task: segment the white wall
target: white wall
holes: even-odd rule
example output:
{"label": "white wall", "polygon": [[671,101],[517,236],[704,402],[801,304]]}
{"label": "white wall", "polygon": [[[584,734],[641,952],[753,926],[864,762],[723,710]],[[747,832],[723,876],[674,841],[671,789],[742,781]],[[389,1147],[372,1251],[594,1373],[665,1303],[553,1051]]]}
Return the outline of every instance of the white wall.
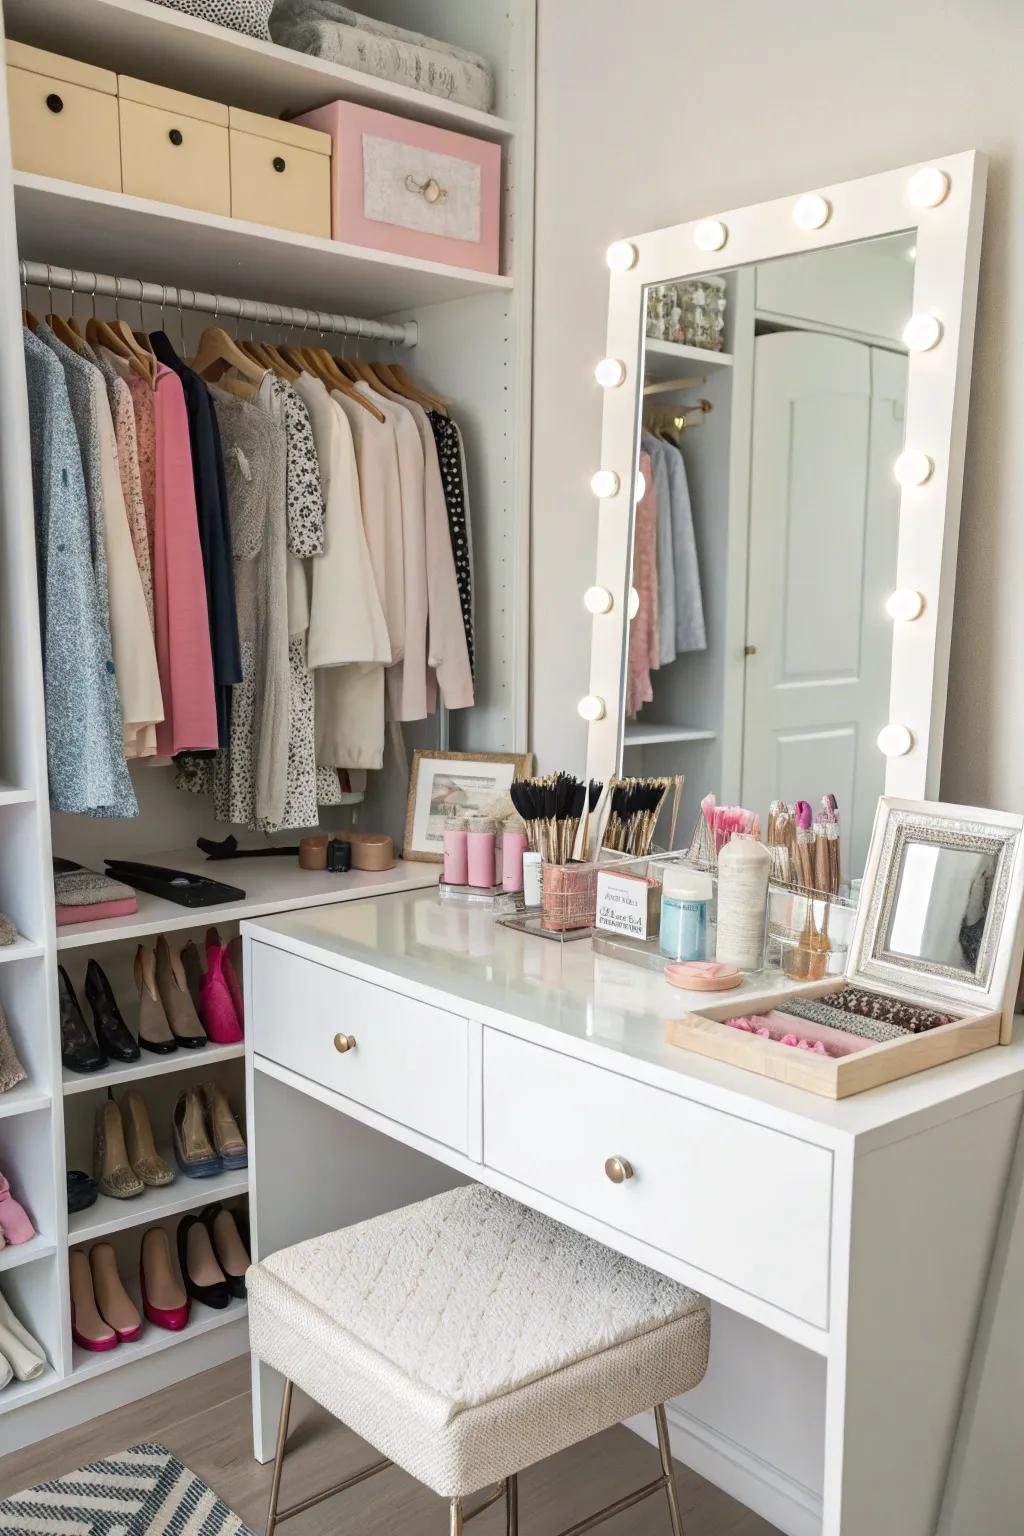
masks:
{"label": "white wall", "polygon": [[583,768],[586,735],[574,704],[587,691],[590,623],[580,600],[594,570],[594,507],[587,481],[598,460],[601,401],[591,368],[603,352],[607,283],[603,252],[611,239],[956,150],[978,147],[992,156],[942,782],[943,797],[1014,810],[1024,804],[1024,713],[1015,697],[1024,653],[1024,371],[1009,339],[1024,334],[1024,117],[1020,109],[1020,61],[1024,54],[1024,9],[1002,0],[830,1],[798,0],[766,10],[760,0],[684,6],[669,0],[539,0],[539,40],[532,661],[532,741],[543,767]]}

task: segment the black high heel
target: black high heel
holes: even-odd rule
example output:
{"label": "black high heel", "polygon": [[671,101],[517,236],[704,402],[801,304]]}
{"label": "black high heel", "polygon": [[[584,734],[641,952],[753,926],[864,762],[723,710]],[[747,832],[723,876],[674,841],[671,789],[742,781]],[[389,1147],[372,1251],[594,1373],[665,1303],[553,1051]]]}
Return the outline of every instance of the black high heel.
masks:
{"label": "black high heel", "polygon": [[[231,1291],[216,1257],[209,1232],[205,1224],[192,1214],[183,1217],[177,1228],[177,1246],[180,1271],[188,1296],[212,1308],[224,1310],[231,1302]],[[194,1277],[189,1263],[190,1255],[193,1267],[209,1277],[205,1284]]]}
{"label": "black high heel", "polygon": [[58,966],[58,973],[62,1064],[75,1072],[89,1073],[101,1070],[106,1064],[107,1058],[102,1046],[95,1041],[89,1031],[72,984],[63,966]]}
{"label": "black high heel", "polygon": [[218,1202],[205,1207],[199,1214],[209,1234],[214,1251],[232,1295],[240,1300],[246,1297],[246,1273],[251,1261],[248,1237],[248,1222],[243,1213],[231,1211]]}
{"label": "black high heel", "polygon": [[131,1062],[139,1059],[141,1052],[139,1046],[125,1024],[107,976],[95,960],[91,959],[88,964],[85,987],[86,996],[92,1008],[94,1027],[97,1040],[109,1059],[124,1062]]}

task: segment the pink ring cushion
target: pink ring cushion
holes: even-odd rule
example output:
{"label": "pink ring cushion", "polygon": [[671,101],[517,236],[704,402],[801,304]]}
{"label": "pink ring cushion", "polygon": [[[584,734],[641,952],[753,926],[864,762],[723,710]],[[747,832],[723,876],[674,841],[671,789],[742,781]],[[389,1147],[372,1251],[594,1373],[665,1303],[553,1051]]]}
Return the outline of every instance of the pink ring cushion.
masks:
{"label": "pink ring cushion", "polygon": [[715,961],[670,962],[665,968],[665,977],[669,983],[684,990],[699,991],[724,991],[738,986],[741,981],[741,973],[735,966]]}
{"label": "pink ring cushion", "polygon": [[837,1058],[854,1054],[874,1044],[873,1040],[853,1035],[775,1010],[766,1013],[735,1017],[721,1021],[727,1026],[742,1032],[755,1034],[779,1044]]}
{"label": "pink ring cushion", "polygon": [[34,1227],[22,1205],[10,1195],[10,1184],[0,1172],[0,1225],[8,1244],[16,1245],[28,1242],[36,1235]]}

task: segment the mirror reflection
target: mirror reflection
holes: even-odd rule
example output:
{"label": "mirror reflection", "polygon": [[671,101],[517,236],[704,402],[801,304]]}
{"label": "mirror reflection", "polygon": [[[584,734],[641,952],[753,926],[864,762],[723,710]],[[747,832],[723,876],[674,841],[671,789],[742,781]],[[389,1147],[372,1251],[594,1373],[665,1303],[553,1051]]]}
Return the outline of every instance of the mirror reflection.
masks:
{"label": "mirror reflection", "polygon": [[975,975],[978,971],[979,957],[998,866],[998,853],[940,846],[931,842],[907,841],[897,876],[897,890],[885,943],[887,954],[920,960]]}
{"label": "mirror reflection", "polygon": [[875,741],[888,720],[893,620],[885,606],[896,584],[899,493],[892,467],[902,448],[908,360],[901,334],[912,311],[914,253],[912,236],[905,234],[652,285],[646,295],[642,429],[638,453],[645,491],[635,510],[633,568],[636,611],[630,626],[622,771],[632,774],[686,773],[686,789],[678,842],[687,843],[705,791],[766,816],[771,801],[836,797],[840,808],[844,870],[862,873],[877,799],[884,789],[885,760]]}

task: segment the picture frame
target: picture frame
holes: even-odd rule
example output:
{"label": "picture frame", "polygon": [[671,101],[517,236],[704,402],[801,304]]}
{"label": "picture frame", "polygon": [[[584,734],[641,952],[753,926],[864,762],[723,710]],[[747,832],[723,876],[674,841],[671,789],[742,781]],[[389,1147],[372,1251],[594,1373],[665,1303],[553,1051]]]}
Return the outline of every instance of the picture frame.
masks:
{"label": "picture frame", "polygon": [[528,776],[533,770],[533,753],[467,753],[418,749],[413,752],[408,793],[403,855],[406,860],[442,863],[444,823],[457,815],[485,814],[487,808],[507,793],[513,780]]}

